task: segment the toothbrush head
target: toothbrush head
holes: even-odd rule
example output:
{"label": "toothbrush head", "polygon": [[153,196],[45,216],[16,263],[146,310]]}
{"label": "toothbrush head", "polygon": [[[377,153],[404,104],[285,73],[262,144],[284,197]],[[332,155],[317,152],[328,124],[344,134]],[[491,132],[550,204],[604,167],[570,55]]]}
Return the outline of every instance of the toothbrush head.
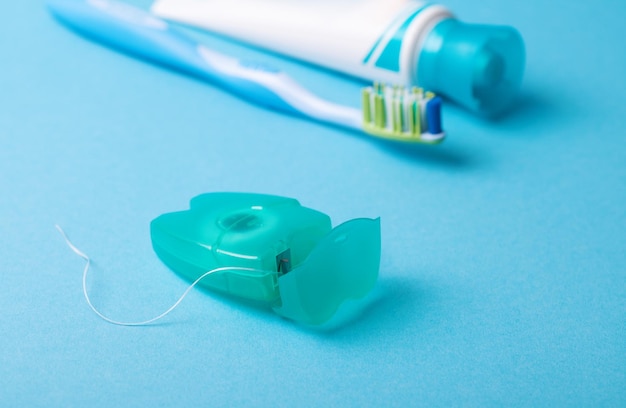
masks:
{"label": "toothbrush head", "polygon": [[408,88],[384,85],[375,82],[373,86],[364,88],[362,92],[363,130],[367,133],[382,138],[396,141],[432,144],[440,143],[446,137],[441,124],[441,98],[432,93],[416,87]]}

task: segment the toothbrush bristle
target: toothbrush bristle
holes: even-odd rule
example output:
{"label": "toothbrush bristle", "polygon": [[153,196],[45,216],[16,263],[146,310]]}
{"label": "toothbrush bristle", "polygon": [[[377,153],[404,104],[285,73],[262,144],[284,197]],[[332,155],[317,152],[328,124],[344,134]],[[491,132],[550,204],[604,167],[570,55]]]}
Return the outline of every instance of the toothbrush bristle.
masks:
{"label": "toothbrush bristle", "polygon": [[437,143],[443,140],[444,135],[441,124],[441,100],[432,93],[416,87],[404,88],[397,86],[389,86],[377,83],[370,87],[364,88],[362,93],[363,125],[366,132],[373,135],[389,139],[412,142]]}

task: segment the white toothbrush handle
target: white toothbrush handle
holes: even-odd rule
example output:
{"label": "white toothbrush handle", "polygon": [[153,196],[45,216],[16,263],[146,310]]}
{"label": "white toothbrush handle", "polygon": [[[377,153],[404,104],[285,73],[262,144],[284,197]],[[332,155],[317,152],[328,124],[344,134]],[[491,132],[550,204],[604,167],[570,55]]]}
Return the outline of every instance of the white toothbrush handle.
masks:
{"label": "white toothbrush handle", "polygon": [[357,109],[334,104],[317,97],[300,86],[284,73],[264,66],[243,63],[233,58],[209,50],[171,26],[166,22],[132,6],[111,0],[48,0],[48,7],[58,19],[77,31],[91,38],[130,54],[206,80],[257,104],[273,109],[299,116],[305,116],[320,121],[356,129],[362,129],[361,112]]}

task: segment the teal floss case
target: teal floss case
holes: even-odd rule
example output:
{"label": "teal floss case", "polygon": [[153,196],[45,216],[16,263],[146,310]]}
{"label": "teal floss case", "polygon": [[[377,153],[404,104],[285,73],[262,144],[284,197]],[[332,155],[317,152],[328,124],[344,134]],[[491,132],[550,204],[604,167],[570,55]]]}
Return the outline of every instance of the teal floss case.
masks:
{"label": "teal floss case", "polygon": [[379,219],[352,219],[332,229],[330,218],[326,214],[303,206],[295,199],[269,195],[246,193],[209,193],[192,198],[189,210],[161,215],[151,222],[151,238],[155,252],[168,267],[187,280],[194,281],[205,275],[198,284],[203,287],[242,299],[250,300],[269,307],[281,316],[310,325],[320,325],[330,321],[344,301],[363,298],[372,290],[378,277],[381,247]]}

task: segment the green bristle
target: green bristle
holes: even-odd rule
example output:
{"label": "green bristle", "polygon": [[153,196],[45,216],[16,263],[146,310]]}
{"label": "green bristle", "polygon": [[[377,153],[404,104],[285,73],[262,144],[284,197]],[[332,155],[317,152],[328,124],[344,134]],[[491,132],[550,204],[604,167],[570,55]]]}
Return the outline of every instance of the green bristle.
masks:
{"label": "green bristle", "polygon": [[394,119],[393,128],[395,132],[401,132],[402,130],[402,116],[401,101],[397,98],[395,98],[393,102],[394,110],[395,110],[394,115]]}
{"label": "green bristle", "polygon": [[375,125],[381,128],[385,127],[386,121],[386,116],[384,98],[380,94],[376,94],[374,98],[375,106],[374,112],[375,116]]}
{"label": "green bristle", "polygon": [[371,123],[372,121],[371,108],[371,102],[370,104],[371,96],[371,88],[364,88],[362,91],[362,107],[363,119],[365,123]]}

